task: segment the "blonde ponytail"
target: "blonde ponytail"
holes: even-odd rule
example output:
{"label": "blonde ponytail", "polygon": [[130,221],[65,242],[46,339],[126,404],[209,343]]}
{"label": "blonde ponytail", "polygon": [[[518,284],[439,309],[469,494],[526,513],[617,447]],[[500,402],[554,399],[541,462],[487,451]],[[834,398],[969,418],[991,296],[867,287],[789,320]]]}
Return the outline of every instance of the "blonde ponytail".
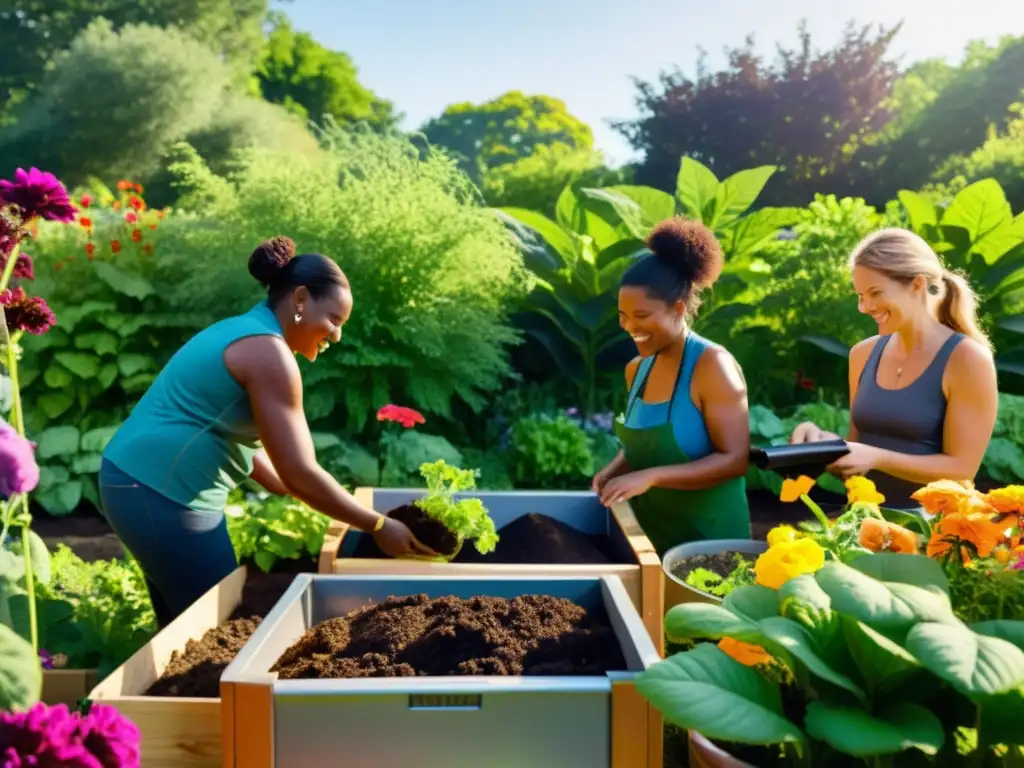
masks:
{"label": "blonde ponytail", "polygon": [[948,270],[943,270],[942,281],[945,291],[938,308],[938,319],[943,325],[972,339],[981,344],[991,351],[993,347],[990,340],[977,324],[977,298],[975,292],[963,277]]}

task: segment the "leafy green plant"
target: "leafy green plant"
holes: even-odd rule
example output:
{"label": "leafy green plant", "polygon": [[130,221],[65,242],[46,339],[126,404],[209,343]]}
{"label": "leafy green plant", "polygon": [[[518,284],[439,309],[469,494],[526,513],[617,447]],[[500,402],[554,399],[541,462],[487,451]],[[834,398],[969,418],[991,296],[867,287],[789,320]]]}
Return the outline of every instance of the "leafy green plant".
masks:
{"label": "leafy green plant", "polygon": [[989,478],[1004,484],[1014,484],[1024,482],[1024,397],[1004,393],[1000,393],[997,420],[983,460],[982,469]]}
{"label": "leafy green plant", "polygon": [[40,480],[36,497],[37,503],[51,515],[66,515],[72,513],[83,499],[99,508],[100,503],[96,478],[102,461],[102,453],[118,426],[95,428],[83,434],[74,426],[53,426],[42,431],[38,436],[37,458],[40,462]]}
{"label": "leafy green plant", "polygon": [[[966,624],[955,617],[946,578],[937,562],[920,555],[876,553],[846,563],[828,562],[816,572],[790,578],[778,590],[759,585],[736,588],[719,605],[691,604],[676,606],[666,615],[665,632],[671,639],[727,640],[721,648],[704,643],[656,664],[640,675],[636,687],[671,723],[703,733],[739,758],[760,766],[789,765],[854,766],[866,760],[877,766],[931,764],[1006,764],[1005,745],[1020,745],[1019,717],[1024,716],[1024,622],[1007,620]],[[751,644],[767,654],[762,663],[747,667],[725,651],[739,644]],[[961,734],[968,731],[975,741],[977,754],[962,755]]]}
{"label": "leafy green plant", "polygon": [[229,534],[239,562],[252,560],[263,572],[269,572],[279,560],[298,560],[315,557],[319,554],[330,521],[328,517],[289,497],[259,495],[230,505],[226,509]]}
{"label": "leafy green plant", "polygon": [[421,465],[420,470],[427,484],[427,493],[413,503],[429,517],[441,523],[458,539],[460,548],[463,541],[473,538],[475,547],[480,554],[487,554],[494,550],[499,539],[492,519],[480,498],[470,498],[454,499],[455,494],[475,490],[477,471],[461,469],[441,460]]}
{"label": "leafy green plant", "polygon": [[563,414],[547,414],[541,413],[522,418],[516,422],[512,429],[511,442],[511,461],[513,476],[518,487],[541,488],[573,488],[586,487],[594,470],[593,442],[582,426]]}

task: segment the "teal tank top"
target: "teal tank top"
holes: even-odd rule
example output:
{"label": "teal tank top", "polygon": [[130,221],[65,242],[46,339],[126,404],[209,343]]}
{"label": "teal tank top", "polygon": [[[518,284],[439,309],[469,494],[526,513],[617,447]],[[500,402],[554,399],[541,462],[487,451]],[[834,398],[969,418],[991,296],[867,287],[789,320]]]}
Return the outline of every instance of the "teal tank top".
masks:
{"label": "teal tank top", "polygon": [[261,302],[247,313],[221,320],[196,335],[175,353],[104,450],[103,457],[142,484],[190,510],[216,512],[224,509],[229,492],[252,473],[253,455],[261,446],[248,395],[230,374],[224,361],[226,347],[242,338],[260,335],[284,336],[278,320],[266,302]]}
{"label": "teal tank top", "polygon": [[678,375],[677,385],[670,400],[657,403],[646,403],[642,398],[644,385],[655,360],[653,356],[641,360],[635,375],[628,397],[625,421],[627,428],[642,429],[656,427],[667,422],[670,417],[677,445],[692,462],[714,453],[715,448],[702,414],[692,400],[690,394],[693,375],[698,360],[711,342],[690,330],[685,341],[682,359],[682,368]]}

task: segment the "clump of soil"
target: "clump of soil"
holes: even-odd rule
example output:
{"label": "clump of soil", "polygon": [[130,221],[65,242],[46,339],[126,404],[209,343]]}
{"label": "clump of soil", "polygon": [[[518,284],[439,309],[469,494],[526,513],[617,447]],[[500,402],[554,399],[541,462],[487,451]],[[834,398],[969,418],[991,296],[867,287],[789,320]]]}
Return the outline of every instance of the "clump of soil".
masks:
{"label": "clump of soil", "polygon": [[612,552],[611,543],[607,536],[588,535],[548,515],[530,513],[519,518],[500,529],[498,544],[493,552],[482,556],[474,547],[466,546],[453,561],[457,563],[546,564],[609,564],[617,560]]}
{"label": "clump of soil", "polygon": [[344,617],[328,620],[308,630],[302,638],[284,653],[272,669],[283,679],[319,679],[461,675],[602,675],[606,672],[626,668],[622,650],[606,615],[587,610],[569,600],[545,595],[527,595],[511,599],[488,597],[465,599],[450,596],[434,599],[421,595],[389,598],[376,605],[360,608]]}
{"label": "clump of soil", "polygon": [[[703,554],[690,556],[676,563],[672,570],[674,576],[684,582],[690,573],[702,567],[714,573],[724,580],[737,568],[737,553],[733,551],[726,551],[712,554]],[[750,556],[740,555],[746,558]]]}
{"label": "clump of soil", "polygon": [[[451,555],[458,547],[458,539],[449,529],[439,522],[427,516],[425,512],[414,504],[405,504],[389,511],[386,516],[404,523],[422,544],[443,555]],[[352,557],[375,559],[388,557],[379,548],[371,535],[365,534],[360,537]]]}
{"label": "clump of soil", "polygon": [[263,619],[270,611],[294,580],[295,575],[290,573],[260,573],[250,574],[243,591],[242,601],[225,623],[207,631],[200,640],[189,640],[183,651],[175,651],[163,674],[143,695],[165,697],[216,698],[220,696],[219,684],[221,675],[256,630]]}

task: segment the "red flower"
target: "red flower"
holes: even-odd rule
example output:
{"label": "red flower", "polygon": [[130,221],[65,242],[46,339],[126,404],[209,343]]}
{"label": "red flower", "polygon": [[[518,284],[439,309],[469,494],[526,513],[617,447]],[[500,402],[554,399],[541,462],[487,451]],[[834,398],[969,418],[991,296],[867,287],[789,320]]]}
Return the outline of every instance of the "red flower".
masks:
{"label": "red flower", "polygon": [[95,251],[95,245],[92,243],[86,243],[85,248],[89,260],[93,259]]}
{"label": "red flower", "polygon": [[80,199],[80,204],[82,208],[89,208],[93,199],[91,195],[87,194],[83,194]]}
{"label": "red flower", "polygon": [[138,229],[134,229],[131,234],[132,241],[136,242],[140,242],[142,238],[142,232]]}
{"label": "red flower", "polygon": [[139,195],[143,194],[144,189],[142,185],[140,184],[135,184],[135,190]]}
{"label": "red flower", "polygon": [[93,221],[88,217],[80,217],[79,222],[80,226],[87,230],[91,230],[93,226]]}
{"label": "red flower", "polygon": [[149,224],[149,228],[150,230],[154,230],[157,228],[157,224],[153,223],[155,224]]}
{"label": "red flower", "polygon": [[0,294],[0,305],[3,305],[9,332],[24,331],[37,335],[45,333],[57,321],[53,313],[42,298],[27,296],[23,288],[19,286],[13,289],[8,289]]}
{"label": "red flower", "polygon": [[117,184],[117,189],[123,191],[129,190],[133,188],[133,183],[127,180],[120,180]]}
{"label": "red flower", "polygon": [[121,244],[119,240],[112,240],[110,246],[111,244],[111,251],[116,254],[120,252],[121,248]]}
{"label": "red flower", "polygon": [[133,210],[129,210],[124,214],[124,218],[127,223],[132,224],[136,223],[138,219],[137,213]]}
{"label": "red flower", "polygon": [[382,407],[378,410],[377,415],[378,421],[387,421],[399,423],[405,428],[410,428],[416,425],[426,423],[423,415],[413,409],[405,407],[390,404]]}
{"label": "red flower", "polygon": [[145,205],[142,199],[134,195],[129,198],[129,203],[131,207],[138,211],[142,210],[145,206]]}

